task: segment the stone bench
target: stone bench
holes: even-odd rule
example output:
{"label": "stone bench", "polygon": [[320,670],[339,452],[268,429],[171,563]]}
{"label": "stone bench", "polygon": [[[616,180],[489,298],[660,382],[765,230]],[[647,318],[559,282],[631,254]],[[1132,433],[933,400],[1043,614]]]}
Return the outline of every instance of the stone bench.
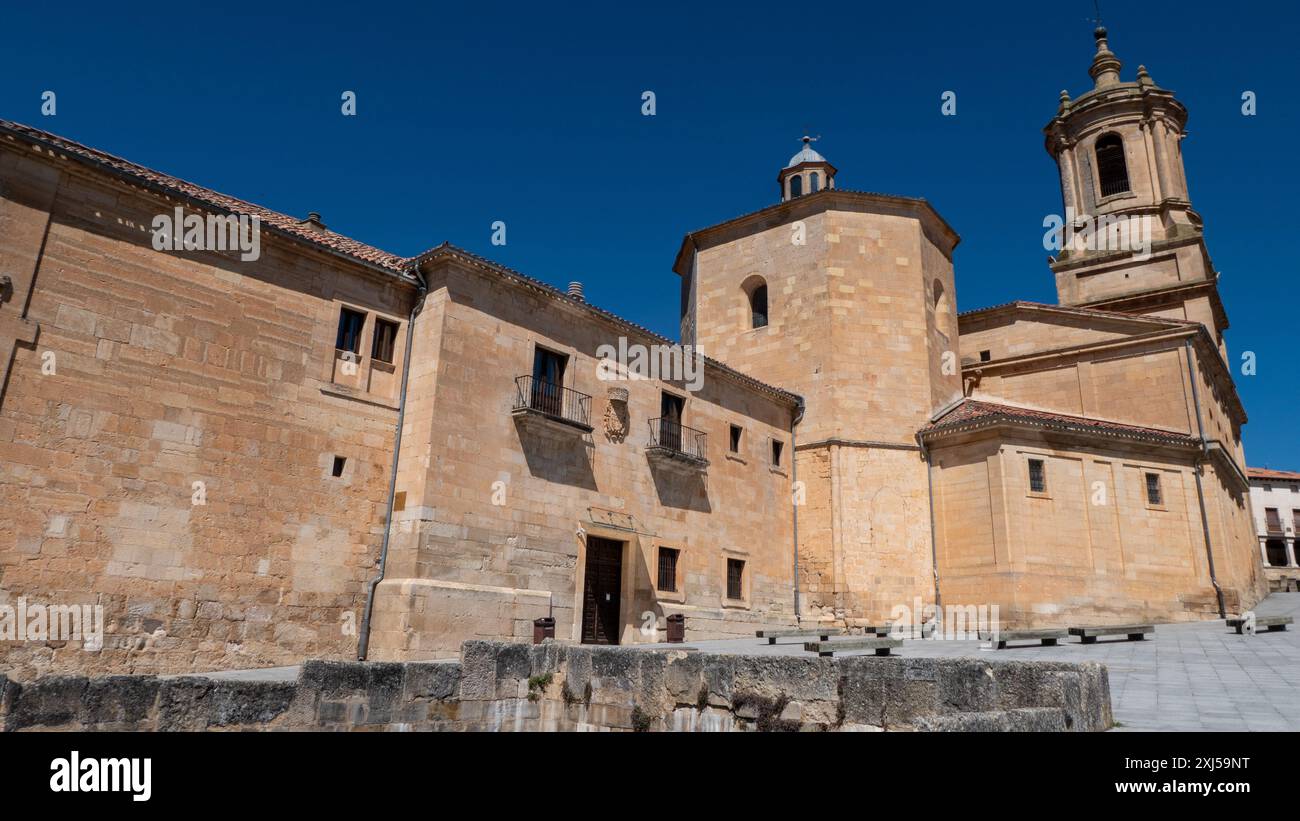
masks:
{"label": "stone bench", "polygon": [[838,641],[808,642],[804,644],[805,651],[815,652],[821,657],[831,657],[837,652],[844,652],[858,650],[873,650],[876,656],[889,656],[892,648],[896,648],[902,645],[902,639],[878,638],[856,638]]}
{"label": "stone bench", "polygon": [[871,628],[864,628],[864,632],[874,632],[880,637],[895,635],[904,638],[927,638],[934,634],[935,626],[933,622],[922,623],[919,636],[912,622],[905,622],[899,623],[886,621],[882,626]]}
{"label": "stone bench", "polygon": [[815,636],[824,641],[828,641],[831,636],[843,634],[843,629],[836,626],[828,626],[823,628],[803,628],[797,629],[763,630],[756,631],[756,637],[761,639],[766,638],[769,645],[775,644],[777,638],[794,637]]}
{"label": "stone bench", "polygon": [[1067,637],[1067,630],[1063,628],[1052,628],[1048,629],[1033,629],[1002,631],[995,633],[980,630],[978,634],[980,640],[994,642],[997,649],[1005,649],[1008,643],[1012,641],[1040,641],[1042,646],[1057,646],[1058,640]]}
{"label": "stone bench", "polygon": [[1154,625],[1146,624],[1131,624],[1129,625],[1115,625],[1084,627],[1072,627],[1068,629],[1069,634],[1080,638],[1082,644],[1094,644],[1099,636],[1120,635],[1126,635],[1129,641],[1143,641],[1147,634],[1152,634],[1156,631]]}
{"label": "stone bench", "polygon": [[[1285,631],[1288,625],[1293,623],[1293,618],[1289,616],[1281,616],[1261,617],[1257,616],[1254,620],[1256,631],[1263,629],[1270,632],[1275,631]],[[1242,634],[1248,620],[1241,618],[1231,618],[1226,620],[1227,626],[1235,628],[1237,634]]]}

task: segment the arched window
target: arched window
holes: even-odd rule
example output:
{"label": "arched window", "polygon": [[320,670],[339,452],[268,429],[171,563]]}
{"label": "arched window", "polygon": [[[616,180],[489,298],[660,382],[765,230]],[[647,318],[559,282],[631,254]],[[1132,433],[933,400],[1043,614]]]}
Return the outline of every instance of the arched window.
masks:
{"label": "arched window", "polygon": [[819,177],[818,172],[812,172],[810,175],[810,182],[809,191],[811,194],[820,190]]}
{"label": "arched window", "polygon": [[798,175],[795,175],[790,178],[790,194],[791,198],[797,197],[802,195],[802,177]]}
{"label": "arched window", "polygon": [[1096,141],[1095,150],[1098,174],[1102,196],[1106,197],[1130,191],[1130,186],[1127,170],[1123,142],[1119,135],[1111,133],[1103,136]]}
{"label": "arched window", "polygon": [[760,328],[768,326],[768,294],[766,282],[762,277],[755,275],[748,278],[742,286],[748,300],[750,314],[751,328]]}

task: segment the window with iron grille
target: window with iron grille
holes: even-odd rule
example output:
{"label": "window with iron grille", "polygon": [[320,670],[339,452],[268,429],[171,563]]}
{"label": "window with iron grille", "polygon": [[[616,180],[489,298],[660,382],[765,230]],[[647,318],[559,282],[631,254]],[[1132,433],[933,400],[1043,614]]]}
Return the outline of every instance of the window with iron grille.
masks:
{"label": "window with iron grille", "polygon": [[360,349],[360,340],[366,317],[365,314],[343,307],[340,314],[336,344],[336,349],[357,354]]}
{"label": "window with iron grille", "polygon": [[1272,508],[1265,508],[1267,529],[1271,532],[1281,532],[1282,528],[1278,509]]}
{"label": "window with iron grille", "polygon": [[398,324],[382,318],[377,318],[374,333],[374,337],[372,345],[372,358],[377,361],[389,364],[393,363]]}
{"label": "window with iron grille", "polygon": [[1130,186],[1127,171],[1123,142],[1118,134],[1108,134],[1098,139],[1095,148],[1101,195],[1105,197],[1130,191]]}
{"label": "window with iron grille", "polygon": [[658,591],[676,592],[677,565],[679,553],[678,549],[660,547],[658,555]]}
{"label": "window with iron grille", "polygon": [[745,563],[743,560],[733,559],[727,559],[727,598],[734,600],[738,600],[743,599],[743,575]]}
{"label": "window with iron grille", "polygon": [[1149,505],[1162,505],[1161,476],[1157,473],[1153,473],[1147,472],[1145,476],[1147,501]]}
{"label": "window with iron grille", "polygon": [[1043,460],[1039,459],[1029,459],[1028,464],[1030,491],[1034,493],[1046,493],[1046,487],[1045,464]]}

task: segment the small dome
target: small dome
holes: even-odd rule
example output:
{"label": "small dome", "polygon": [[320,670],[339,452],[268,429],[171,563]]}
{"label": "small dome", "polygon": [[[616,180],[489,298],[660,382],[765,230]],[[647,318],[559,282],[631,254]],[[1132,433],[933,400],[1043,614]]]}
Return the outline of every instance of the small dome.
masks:
{"label": "small dome", "polygon": [[802,149],[791,158],[786,168],[794,167],[805,162],[828,162],[825,158],[810,147],[811,138],[803,137],[804,145]]}

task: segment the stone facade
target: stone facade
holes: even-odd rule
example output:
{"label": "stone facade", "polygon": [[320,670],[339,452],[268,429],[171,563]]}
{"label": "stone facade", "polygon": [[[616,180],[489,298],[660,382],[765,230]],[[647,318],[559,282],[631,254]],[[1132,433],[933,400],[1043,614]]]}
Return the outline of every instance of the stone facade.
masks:
{"label": "stone facade", "polygon": [[[834,166],[806,145],[779,174],[781,202],[687,236],[678,252],[682,343],[707,355],[698,368],[625,379],[623,352],[685,353],[681,347],[566,293],[447,244],[404,259],[330,231],[315,214],[299,221],[24,126],[0,121],[0,505],[0,608],[33,603],[101,606],[107,621],[102,651],[59,635],[5,645],[5,665],[17,679],[57,670],[142,673],[295,663],[308,656],[412,661],[452,657],[466,639],[528,640],[549,621],[560,642],[662,642],[670,618],[684,617],[686,640],[738,636],[803,620],[862,626],[918,604],[998,605],[1004,626],[1192,619],[1251,608],[1267,588],[1249,508],[1241,430],[1247,419],[1225,364],[1227,317],[1183,173],[1179,147],[1187,112],[1144,72],[1127,84],[1103,34],[1093,66],[1094,89],[1062,103],[1046,132],[1068,207],[1081,216],[1154,219],[1150,252],[1071,245],[1052,263],[1060,305],[1019,303],[958,315],[953,257],[959,237],[927,201],[836,188]],[[176,212],[185,220],[260,219],[261,252],[158,249],[156,220]]]}
{"label": "stone facade", "polygon": [[1279,591],[1300,590],[1300,552],[1296,545],[1297,533],[1300,529],[1300,473],[1248,467],[1252,516],[1259,544],[1260,553],[1270,590]]}

